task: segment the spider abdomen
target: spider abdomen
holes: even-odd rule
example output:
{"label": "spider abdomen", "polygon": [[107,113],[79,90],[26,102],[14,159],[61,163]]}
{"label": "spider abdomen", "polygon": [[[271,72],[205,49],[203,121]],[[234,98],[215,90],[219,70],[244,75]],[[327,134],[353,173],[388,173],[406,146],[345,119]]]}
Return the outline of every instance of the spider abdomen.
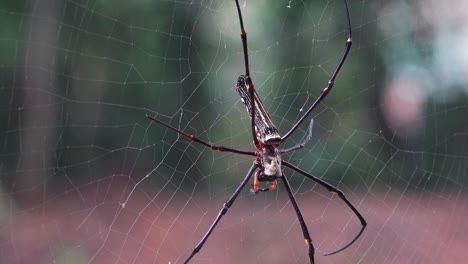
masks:
{"label": "spider abdomen", "polygon": [[256,136],[259,142],[263,144],[281,144],[281,137],[279,134],[277,129],[273,123],[268,113],[264,108],[262,103],[254,88],[253,91],[254,109],[252,109],[252,100],[248,91],[247,86],[248,81],[252,85],[250,77],[242,75],[238,77],[236,86],[236,90],[240,97],[242,101],[246,107],[250,117],[252,117],[252,111],[254,112],[255,126]]}

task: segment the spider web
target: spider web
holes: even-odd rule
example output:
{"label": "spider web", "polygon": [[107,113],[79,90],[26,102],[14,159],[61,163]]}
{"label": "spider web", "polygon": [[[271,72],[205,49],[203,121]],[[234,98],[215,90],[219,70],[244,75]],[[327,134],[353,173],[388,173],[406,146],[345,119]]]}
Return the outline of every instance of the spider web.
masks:
{"label": "spider web", "polygon": [[[253,151],[249,118],[234,89],[236,77],[244,71],[239,25],[234,1],[32,1],[3,1],[0,5],[0,148],[1,210],[0,263],[183,263],[210,225],[226,200],[234,191],[252,163],[252,158],[229,153],[214,152],[147,120],[148,114],[211,143]],[[467,4],[463,1],[356,1],[349,1],[353,30],[353,46],[331,94],[312,114],[314,125],[312,140],[305,148],[283,157],[293,164],[341,189],[367,220],[368,226],[361,238],[344,252],[326,257],[320,256],[347,243],[360,229],[359,221],[342,201],[316,184],[289,170],[285,170],[316,247],[316,263],[462,263],[467,257],[468,173],[468,101]],[[265,1],[241,1],[248,42],[251,74],[257,90],[279,131],[285,134],[325,86],[340,58],[347,35],[344,9],[341,1]],[[299,224],[283,187],[280,183],[276,191],[256,194],[244,189],[202,249],[190,263],[309,263]],[[290,147],[304,139],[308,129],[305,123],[284,145]]]}

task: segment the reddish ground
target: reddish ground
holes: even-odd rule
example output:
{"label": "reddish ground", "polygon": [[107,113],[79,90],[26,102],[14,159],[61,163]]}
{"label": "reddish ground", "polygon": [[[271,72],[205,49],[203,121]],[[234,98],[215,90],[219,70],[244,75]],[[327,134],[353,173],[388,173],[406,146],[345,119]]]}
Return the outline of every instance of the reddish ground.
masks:
{"label": "reddish ground", "polygon": [[[145,195],[140,191],[133,193],[124,209],[120,204],[129,193],[128,186],[111,183],[105,189],[99,182],[89,186],[63,193],[54,197],[42,198],[28,209],[3,195],[1,216],[0,263],[182,263],[202,236],[218,212],[222,204],[232,190],[226,190],[224,194],[211,197],[207,194],[201,194],[188,200],[181,192],[174,193],[174,197],[162,194]],[[381,192],[353,193],[348,196],[356,205],[368,221],[368,226],[363,235],[355,244],[341,253],[326,257],[320,255],[332,250],[349,241],[359,229],[359,222],[336,197],[325,196],[314,191],[296,195],[317,249],[316,263],[467,263],[468,253],[468,197],[455,193],[438,194],[430,193],[404,193],[394,190],[394,194],[377,195]],[[190,263],[308,263],[306,249],[298,222],[283,190],[271,193],[254,195],[245,190],[210,238],[203,249]]]}

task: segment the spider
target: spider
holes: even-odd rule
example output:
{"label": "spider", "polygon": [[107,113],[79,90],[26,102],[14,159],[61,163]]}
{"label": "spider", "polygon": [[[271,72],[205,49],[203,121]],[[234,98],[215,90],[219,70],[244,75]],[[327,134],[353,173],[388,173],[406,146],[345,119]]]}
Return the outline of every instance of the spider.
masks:
{"label": "spider", "polygon": [[[332,193],[337,194],[355,214],[361,223],[361,228],[357,235],[348,243],[335,251],[324,254],[326,256],[335,254],[347,248],[355,242],[363,232],[367,224],[364,218],[345,196],[343,192],[330,184],[306,172],[287,161],[282,160],[281,155],[301,149],[310,141],[312,135],[313,119],[311,119],[307,136],[303,142],[288,149],[279,149],[280,145],[286,141],[299,127],[316,107],[331,91],[341,68],[345,61],[352,44],[351,24],[347,0],[343,0],[346,13],[348,36],[342,56],[326,86],[317,98],[303,115],[284,136],[280,136],[279,132],[271,120],[254,88],[249,69],[247,43],[247,34],[244,28],[242,15],[238,0],[235,0],[240,23],[241,35],[245,67],[245,74],[238,77],[236,85],[236,90],[247,109],[250,118],[253,140],[256,151],[245,151],[218,145],[213,145],[194,136],[185,133],[157,119],[147,115],[149,119],[212,150],[234,153],[256,157],[254,161],[243,180],[231,196],[223,205],[215,220],[184,263],[187,264],[201,249],[221,219],[227,212],[243,189],[254,174],[254,181],[251,188],[254,193],[276,190],[278,179],[282,181],[300,224],[305,242],[308,248],[308,254],[311,264],[315,263],[314,257],[315,251],[309,232],[297,203],[294,197],[288,180],[282,170],[282,166],[285,166],[317,183]],[[259,187],[259,182],[269,182],[268,188]]]}

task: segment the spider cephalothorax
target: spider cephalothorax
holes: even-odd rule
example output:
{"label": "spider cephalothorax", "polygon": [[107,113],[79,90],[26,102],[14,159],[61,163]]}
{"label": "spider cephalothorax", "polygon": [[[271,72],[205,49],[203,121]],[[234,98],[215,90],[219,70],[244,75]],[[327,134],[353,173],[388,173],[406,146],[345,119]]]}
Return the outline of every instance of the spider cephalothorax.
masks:
{"label": "spider cephalothorax", "polygon": [[[271,145],[264,145],[261,149],[257,151],[258,157],[256,162],[258,166],[259,170],[255,173],[254,178],[254,182],[251,191],[255,193],[259,192],[259,191],[263,192],[270,191],[276,189],[277,185],[277,179],[283,176],[282,168],[282,164],[281,153],[278,148]],[[260,182],[272,182],[267,188],[260,188],[259,185]]]}
{"label": "spider cephalothorax", "polygon": [[282,176],[282,163],[280,151],[276,148],[271,146],[272,145],[266,145],[260,150],[259,151],[259,158],[261,161],[261,168],[263,172],[264,175],[269,176],[275,176],[279,177]]}

